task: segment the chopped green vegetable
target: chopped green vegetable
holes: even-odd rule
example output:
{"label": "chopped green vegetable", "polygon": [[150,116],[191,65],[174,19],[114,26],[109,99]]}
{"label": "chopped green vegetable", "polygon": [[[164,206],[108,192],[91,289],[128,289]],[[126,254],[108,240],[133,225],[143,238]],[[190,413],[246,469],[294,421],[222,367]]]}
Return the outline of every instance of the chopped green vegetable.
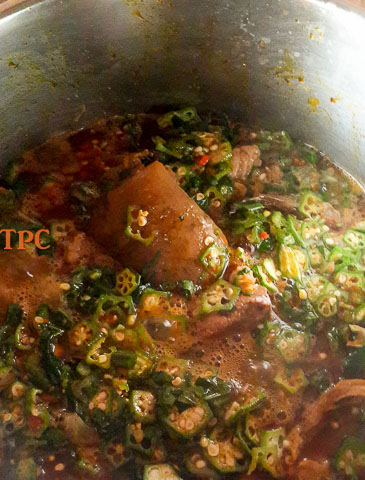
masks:
{"label": "chopped green vegetable", "polygon": [[250,474],[259,466],[269,472],[274,478],[278,478],[280,475],[280,465],[279,465],[282,449],[284,437],[284,430],[280,428],[275,430],[265,431],[262,435],[260,442],[260,446],[252,449],[252,457],[250,466],[248,472]]}
{"label": "chopped green vegetable", "polygon": [[279,373],[275,376],[274,381],[288,392],[292,394],[297,393],[300,389],[304,387],[309,384],[302,369],[297,369],[287,374]]}
{"label": "chopped green vegetable", "polygon": [[365,233],[363,233],[353,229],[348,229],[350,230],[347,230],[343,238],[344,242],[352,249],[355,250],[365,248]]}
{"label": "chopped green vegetable", "polygon": [[302,195],[298,208],[300,213],[306,217],[317,217],[321,215],[323,205],[323,201],[321,197],[311,192],[307,192]]}
{"label": "chopped green vegetable", "polygon": [[230,432],[216,428],[209,437],[207,446],[203,449],[205,457],[212,466],[221,474],[229,474],[246,470],[246,455],[239,447],[238,442],[235,442],[235,436]]}
{"label": "chopped green vegetable", "polygon": [[88,364],[97,366],[104,369],[109,369],[111,365],[111,360],[112,356],[116,351],[116,347],[110,347],[104,351],[103,346],[106,340],[106,337],[101,337],[92,343],[86,357],[86,361]]}
{"label": "chopped green vegetable", "polygon": [[167,414],[167,416],[163,416],[162,420],[170,433],[174,436],[178,435],[185,439],[189,439],[194,437],[202,431],[212,417],[212,413],[208,405],[204,401],[201,404],[195,405],[180,412],[175,406]]}
{"label": "chopped green vegetable", "polygon": [[235,400],[228,408],[225,414],[225,422],[229,425],[238,421],[239,418],[248,413],[254,409],[259,406],[266,396],[264,391],[260,389],[251,387],[251,389],[246,389],[246,393],[244,395],[243,401],[239,401]]}
{"label": "chopped green vegetable", "polygon": [[279,250],[278,257],[280,269],[284,277],[291,278],[300,281],[302,276],[302,270],[298,261],[297,254],[292,248],[282,244]]}
{"label": "chopped green vegetable", "polygon": [[348,437],[342,442],[341,446],[337,452],[335,459],[335,466],[338,471],[343,473],[347,476],[353,479],[358,478],[357,474],[365,468],[365,442],[355,437]]}
{"label": "chopped green vegetable", "polygon": [[229,311],[234,307],[234,304],[238,297],[241,289],[233,285],[224,280],[218,280],[204,291],[201,298],[201,309],[200,314],[203,315],[215,311],[220,311],[224,310]]}
{"label": "chopped green vegetable", "polygon": [[169,112],[163,115],[156,120],[160,128],[165,128],[169,127],[174,126],[174,123],[177,119],[183,123],[189,123],[199,121],[199,117],[197,113],[196,108],[192,107],[188,107],[183,109]]}
{"label": "chopped green vegetable", "polygon": [[134,272],[128,268],[125,268],[121,273],[117,274],[116,281],[116,288],[117,292],[124,296],[131,295],[136,289],[139,286],[141,277],[138,273]]}
{"label": "chopped green vegetable", "polygon": [[200,261],[208,272],[212,274],[216,277],[220,277],[224,272],[228,264],[229,258],[228,249],[219,247],[216,243],[213,243],[207,247],[207,248],[200,257]]}
{"label": "chopped green vegetable", "polygon": [[338,302],[337,298],[334,294],[328,293],[330,294],[325,294],[319,297],[316,301],[316,308],[318,313],[324,317],[331,317],[337,313],[338,309]]}
{"label": "chopped green vegetable", "polygon": [[269,291],[274,292],[278,292],[278,290],[275,284],[271,281],[269,277],[264,271],[261,265],[255,265],[252,270],[255,275],[258,279],[261,285],[268,289]]}
{"label": "chopped green vegetable", "polygon": [[[142,231],[148,223],[146,218],[145,211],[142,211],[139,207],[131,205],[127,207],[127,223],[126,227],[124,231],[125,235],[141,243],[145,246],[149,246],[153,241],[157,233],[155,230],[150,236],[146,237],[142,237]],[[135,215],[138,211],[137,216]],[[140,219],[140,221],[137,220]]]}
{"label": "chopped green vegetable", "polygon": [[155,411],[156,401],[155,397],[152,392],[147,391],[137,390],[133,390],[130,395],[130,410],[133,415],[136,422],[148,423],[152,422],[155,418]]}

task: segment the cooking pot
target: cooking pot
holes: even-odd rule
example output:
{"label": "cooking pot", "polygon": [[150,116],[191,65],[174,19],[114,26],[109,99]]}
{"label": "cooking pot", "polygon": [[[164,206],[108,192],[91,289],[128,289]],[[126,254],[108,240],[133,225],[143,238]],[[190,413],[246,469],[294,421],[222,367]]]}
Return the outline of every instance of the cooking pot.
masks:
{"label": "cooking pot", "polygon": [[362,0],[354,0],[350,5],[313,0],[44,0],[24,3],[3,13],[0,22],[0,154],[1,164],[51,136],[69,129],[79,129],[101,117],[128,111],[143,111],[157,104],[197,105],[199,109],[224,111],[230,116],[271,129],[286,129],[294,136],[317,146],[359,179],[365,180],[365,18]]}

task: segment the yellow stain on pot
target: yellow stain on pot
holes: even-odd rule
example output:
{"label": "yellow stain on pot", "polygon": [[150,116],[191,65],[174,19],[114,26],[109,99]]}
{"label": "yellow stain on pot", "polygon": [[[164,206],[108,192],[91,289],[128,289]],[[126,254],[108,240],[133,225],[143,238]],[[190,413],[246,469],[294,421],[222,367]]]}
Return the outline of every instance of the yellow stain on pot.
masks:
{"label": "yellow stain on pot", "polygon": [[274,72],[275,77],[283,79],[286,83],[290,85],[294,81],[300,83],[304,83],[304,70],[297,67],[296,63],[295,58],[288,49],[285,49],[282,58],[277,66],[270,68],[269,70]]}
{"label": "yellow stain on pot", "polygon": [[320,100],[318,98],[314,97],[309,97],[308,100],[308,104],[312,111],[315,113],[317,112],[317,109],[320,104]]}

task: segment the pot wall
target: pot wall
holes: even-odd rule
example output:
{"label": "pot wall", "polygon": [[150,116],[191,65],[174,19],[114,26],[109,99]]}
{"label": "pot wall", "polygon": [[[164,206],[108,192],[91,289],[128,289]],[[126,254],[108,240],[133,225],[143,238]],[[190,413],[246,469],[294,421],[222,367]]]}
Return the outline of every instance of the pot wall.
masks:
{"label": "pot wall", "polygon": [[317,146],[359,179],[365,180],[365,21],[360,4],[357,10],[317,0],[144,0],[46,0],[27,4],[0,19],[0,156],[1,164],[51,136],[69,129],[78,129],[101,117],[127,111],[143,111],[156,104],[194,104],[205,110],[222,110],[233,116],[267,128],[286,129],[294,136]]}

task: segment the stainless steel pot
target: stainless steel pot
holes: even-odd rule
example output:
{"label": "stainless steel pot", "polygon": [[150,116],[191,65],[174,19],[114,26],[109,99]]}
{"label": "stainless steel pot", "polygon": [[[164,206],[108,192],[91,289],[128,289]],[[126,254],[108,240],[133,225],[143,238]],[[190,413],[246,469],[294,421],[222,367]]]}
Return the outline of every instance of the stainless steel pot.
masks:
{"label": "stainless steel pot", "polygon": [[316,0],[45,0],[24,4],[0,18],[0,158],[2,163],[52,135],[70,129],[78,129],[101,117],[125,111],[142,111],[155,104],[194,104],[203,109],[222,110],[233,116],[268,128],[287,129],[294,136],[316,145],[359,179],[365,180],[365,18],[361,0],[353,0],[359,8]]}

